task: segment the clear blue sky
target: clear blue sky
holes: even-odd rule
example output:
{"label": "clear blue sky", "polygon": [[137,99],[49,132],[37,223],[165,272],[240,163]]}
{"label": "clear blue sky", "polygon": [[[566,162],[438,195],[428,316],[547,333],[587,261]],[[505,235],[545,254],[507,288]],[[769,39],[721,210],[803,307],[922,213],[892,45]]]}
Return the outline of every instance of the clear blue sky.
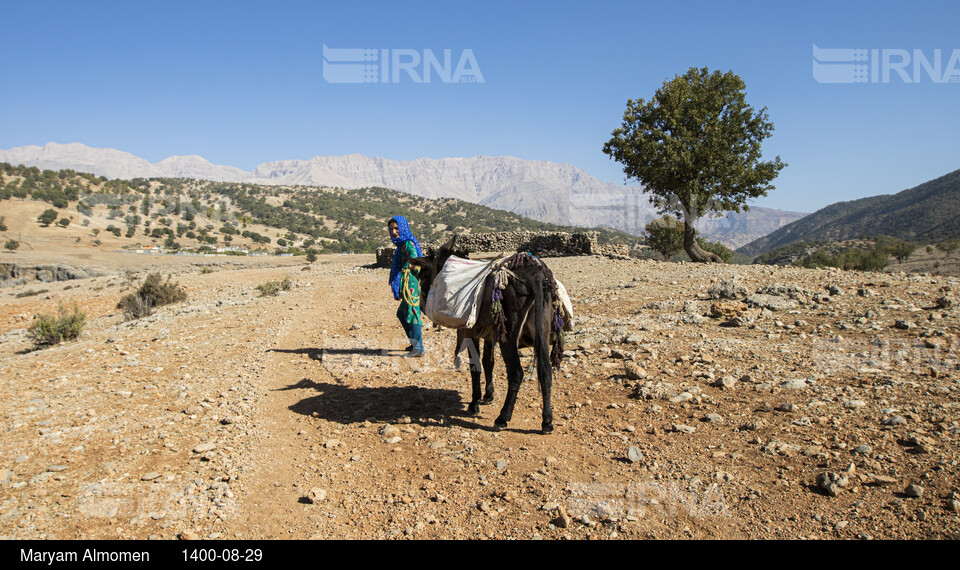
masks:
{"label": "clear blue sky", "polygon": [[[486,155],[570,163],[605,181],[624,183],[621,167],[600,151],[620,122],[627,99],[649,98],[664,81],[694,66],[733,71],[745,79],[749,104],[767,108],[776,130],[763,149],[790,164],[776,181],[777,189],[755,205],[810,212],[834,202],[902,190],[960,168],[960,83],[936,83],[922,72],[918,82],[906,84],[895,73],[889,83],[829,84],[814,80],[812,47],[922,50],[932,61],[935,48],[942,51],[941,69],[960,45],[960,4],[955,0],[935,2],[841,2],[557,1],[409,2],[98,1],[2,0],[3,31],[0,35],[0,148],[72,142],[123,150],[155,162],[172,155],[199,154],[212,162],[250,170],[268,160],[357,153],[400,160]],[[484,83],[414,83],[403,73],[397,83],[332,84],[323,78],[323,44],[329,47],[450,52],[455,63],[466,49],[472,50]]]}

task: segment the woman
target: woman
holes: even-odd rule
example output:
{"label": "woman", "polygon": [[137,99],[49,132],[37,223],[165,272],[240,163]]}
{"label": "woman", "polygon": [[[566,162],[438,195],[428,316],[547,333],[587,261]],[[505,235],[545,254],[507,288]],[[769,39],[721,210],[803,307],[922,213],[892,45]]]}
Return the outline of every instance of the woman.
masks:
{"label": "woman", "polygon": [[393,258],[389,280],[395,299],[401,301],[397,312],[397,316],[411,344],[407,349],[410,357],[423,357],[422,330],[422,322],[420,304],[419,268],[411,267],[407,260],[417,257],[422,257],[422,251],[416,238],[411,232],[408,220],[403,216],[398,215],[390,219],[388,223],[389,235],[396,248]]}

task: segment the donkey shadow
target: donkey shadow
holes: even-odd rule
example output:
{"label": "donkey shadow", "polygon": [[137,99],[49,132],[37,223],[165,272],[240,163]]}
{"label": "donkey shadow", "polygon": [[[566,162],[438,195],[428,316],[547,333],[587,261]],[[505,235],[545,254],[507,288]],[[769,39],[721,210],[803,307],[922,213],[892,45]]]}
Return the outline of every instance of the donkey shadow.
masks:
{"label": "donkey shadow", "polygon": [[492,426],[476,423],[476,417],[467,415],[460,393],[456,390],[427,388],[415,386],[357,387],[313,381],[307,377],[296,383],[276,390],[280,391],[312,389],[318,393],[302,399],[289,407],[292,412],[306,416],[314,417],[346,425],[368,421],[383,423],[396,423],[403,418],[409,418],[411,423],[423,426],[445,425],[492,431]]}

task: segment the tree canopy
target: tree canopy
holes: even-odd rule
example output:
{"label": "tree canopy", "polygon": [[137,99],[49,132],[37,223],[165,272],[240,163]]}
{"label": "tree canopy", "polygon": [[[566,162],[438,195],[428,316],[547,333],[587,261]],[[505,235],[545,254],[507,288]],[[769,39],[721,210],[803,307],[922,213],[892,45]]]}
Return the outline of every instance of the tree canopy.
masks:
{"label": "tree canopy", "polygon": [[761,143],[772,134],[773,127],[764,108],[757,111],[745,102],[745,82],[733,72],[722,73],[704,68],[691,68],[685,75],[666,81],[650,100],[628,100],[621,126],[613,131],[611,139],[604,144],[603,152],[622,164],[625,175],[641,182],[662,214],[672,213],[685,222],[684,248],[694,261],[718,261],[719,257],[703,251],[696,244],[694,221],[705,214],[747,209],[746,200],[766,195],[774,186],[770,183],[786,165],[777,157],[771,161],[762,161]]}

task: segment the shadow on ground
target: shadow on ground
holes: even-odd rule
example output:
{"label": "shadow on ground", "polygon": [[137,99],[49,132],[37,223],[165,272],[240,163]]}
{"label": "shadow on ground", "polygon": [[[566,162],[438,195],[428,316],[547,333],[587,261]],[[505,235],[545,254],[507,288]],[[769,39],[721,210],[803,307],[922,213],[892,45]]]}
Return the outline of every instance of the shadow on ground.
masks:
{"label": "shadow on ground", "polygon": [[[488,418],[471,416],[466,413],[466,407],[460,393],[454,390],[425,388],[413,386],[356,387],[319,382],[305,378],[278,391],[312,389],[319,394],[302,399],[288,408],[295,413],[344,424],[361,423],[365,421],[396,423],[402,418],[409,418],[411,423],[426,426],[448,425],[469,429],[492,431],[493,418],[500,409],[486,408],[495,413]],[[539,433],[535,430],[510,430],[511,431]]]}

